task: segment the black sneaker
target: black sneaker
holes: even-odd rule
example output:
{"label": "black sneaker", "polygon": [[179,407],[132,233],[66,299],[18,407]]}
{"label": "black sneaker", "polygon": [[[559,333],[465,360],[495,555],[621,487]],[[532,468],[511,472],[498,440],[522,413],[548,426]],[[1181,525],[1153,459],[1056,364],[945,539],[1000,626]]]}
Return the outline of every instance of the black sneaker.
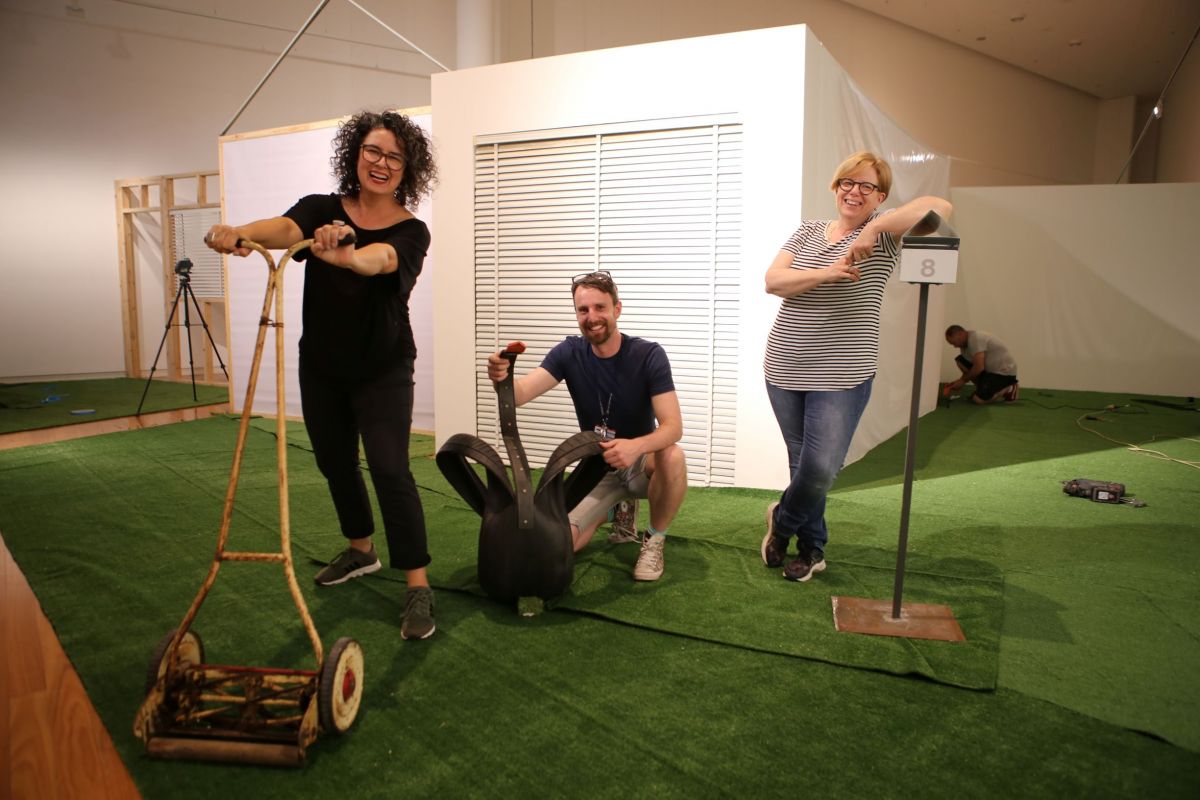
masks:
{"label": "black sneaker", "polygon": [[433,591],[428,587],[415,587],[407,590],[401,628],[401,635],[403,639],[425,639],[432,635],[436,629],[433,613]]}
{"label": "black sneaker", "polygon": [[766,517],[766,533],[762,541],[760,551],[763,562],[767,567],[776,568],[783,565],[786,558],[789,541],[787,537],[776,536],[774,532],[774,514],[779,502],[772,502],[768,507]]}
{"label": "black sneaker", "polygon": [[316,574],[314,579],[316,584],[323,586],[335,585],[379,570],[383,567],[372,544],[370,551],[365,553],[349,546],[330,563]]}
{"label": "black sneaker", "polygon": [[814,549],[806,553],[802,553],[795,559],[786,565],[783,571],[783,576],[788,580],[800,582],[807,582],[815,573],[825,571],[826,565],[822,551]]}

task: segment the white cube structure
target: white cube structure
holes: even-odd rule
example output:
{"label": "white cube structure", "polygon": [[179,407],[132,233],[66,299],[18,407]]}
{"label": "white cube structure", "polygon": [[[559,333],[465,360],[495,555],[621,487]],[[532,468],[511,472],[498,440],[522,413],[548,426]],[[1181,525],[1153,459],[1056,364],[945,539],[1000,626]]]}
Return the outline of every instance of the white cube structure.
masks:
{"label": "white cube structure", "polygon": [[[482,435],[489,399],[482,359],[484,352],[534,328],[547,341],[578,333],[570,307],[569,275],[595,268],[612,268],[623,297],[622,331],[661,342],[672,360],[684,410],[685,450],[703,467],[689,476],[693,484],[778,488],[788,483],[787,455],[765,391],[762,362],[766,339],[780,301],[764,291],[764,271],[802,219],[834,217],[833,170],[851,152],[870,149],[891,162],[896,179],[885,208],[922,194],[948,194],[948,161],[909,138],[867,100],[805,26],[792,26],[571,54],[435,74],[432,89],[433,130],[440,175],[433,228],[434,346],[436,444],[461,431]],[[907,424],[917,300],[914,288],[892,278],[884,302],[879,370],[871,399],[848,458],[851,462]],[[518,228],[535,213],[523,205],[526,190],[557,200],[566,195],[589,198],[584,169],[569,179],[541,170],[537,154],[553,151],[556,164],[579,158],[615,174],[597,179],[594,198],[573,202],[558,228]],[[712,194],[719,202],[708,223],[658,224],[652,217],[671,205],[671,181],[679,181],[679,193],[700,192],[690,164],[702,169],[710,152]],[[662,132],[709,130],[712,143],[672,143],[678,157],[664,169],[643,218],[637,214],[638,191],[621,191],[656,169],[654,141]],[[523,436],[541,426],[574,423],[567,401],[550,399],[543,408],[524,407],[519,416]],[[936,406],[936,357],[929,357],[929,394],[922,410]],[[708,247],[685,243],[709,225],[713,233]],[[942,322],[940,294],[929,315],[935,327]],[[523,327],[507,327],[504,319],[523,312]],[[518,374],[538,364],[535,356],[518,364]],[[522,169],[505,184],[503,169]],[[594,226],[594,258],[586,251]],[[639,224],[656,233],[638,238]]]}

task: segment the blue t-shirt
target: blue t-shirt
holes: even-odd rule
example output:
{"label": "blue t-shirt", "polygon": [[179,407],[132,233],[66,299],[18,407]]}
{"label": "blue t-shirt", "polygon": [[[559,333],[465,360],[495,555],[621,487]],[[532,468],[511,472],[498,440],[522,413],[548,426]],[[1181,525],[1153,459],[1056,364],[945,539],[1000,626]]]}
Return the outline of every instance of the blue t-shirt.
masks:
{"label": "blue t-shirt", "polygon": [[555,346],[540,364],[558,381],[565,380],[573,402],[581,430],[590,431],[597,425],[604,426],[618,438],[636,438],[654,432],[656,424],[651,397],[675,390],[669,362],[662,347],[658,343],[622,334],[621,347],[614,356],[605,359],[596,356],[590,343],[582,336],[572,336]]}

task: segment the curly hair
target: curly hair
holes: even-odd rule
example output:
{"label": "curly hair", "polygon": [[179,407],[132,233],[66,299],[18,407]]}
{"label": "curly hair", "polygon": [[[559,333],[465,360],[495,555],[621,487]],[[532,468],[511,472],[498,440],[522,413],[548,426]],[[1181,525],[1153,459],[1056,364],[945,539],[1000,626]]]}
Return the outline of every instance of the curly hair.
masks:
{"label": "curly hair", "polygon": [[431,143],[421,128],[405,115],[392,111],[375,112],[363,111],[339,124],[334,141],[334,153],[331,159],[332,172],[338,183],[338,191],[341,195],[356,198],[361,188],[357,173],[357,167],[360,148],[366,136],[374,129],[381,128],[393,133],[401,147],[404,160],[403,176],[395,192],[395,198],[402,205],[413,208],[418,206],[421,198],[428,194],[436,182],[437,170],[433,157]]}

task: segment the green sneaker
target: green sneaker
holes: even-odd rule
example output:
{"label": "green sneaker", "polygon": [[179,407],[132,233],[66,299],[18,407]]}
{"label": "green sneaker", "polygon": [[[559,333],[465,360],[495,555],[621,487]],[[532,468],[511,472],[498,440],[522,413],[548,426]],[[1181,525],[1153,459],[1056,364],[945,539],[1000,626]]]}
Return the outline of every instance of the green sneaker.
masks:
{"label": "green sneaker", "polygon": [[432,635],[436,629],[433,613],[433,591],[427,587],[415,587],[407,590],[405,598],[405,607],[402,618],[401,635],[403,639],[425,639]]}
{"label": "green sneaker", "polygon": [[316,584],[323,586],[335,585],[379,570],[383,567],[372,544],[370,551],[365,553],[353,548],[349,547],[333,559],[328,565],[318,572],[314,579]]}

